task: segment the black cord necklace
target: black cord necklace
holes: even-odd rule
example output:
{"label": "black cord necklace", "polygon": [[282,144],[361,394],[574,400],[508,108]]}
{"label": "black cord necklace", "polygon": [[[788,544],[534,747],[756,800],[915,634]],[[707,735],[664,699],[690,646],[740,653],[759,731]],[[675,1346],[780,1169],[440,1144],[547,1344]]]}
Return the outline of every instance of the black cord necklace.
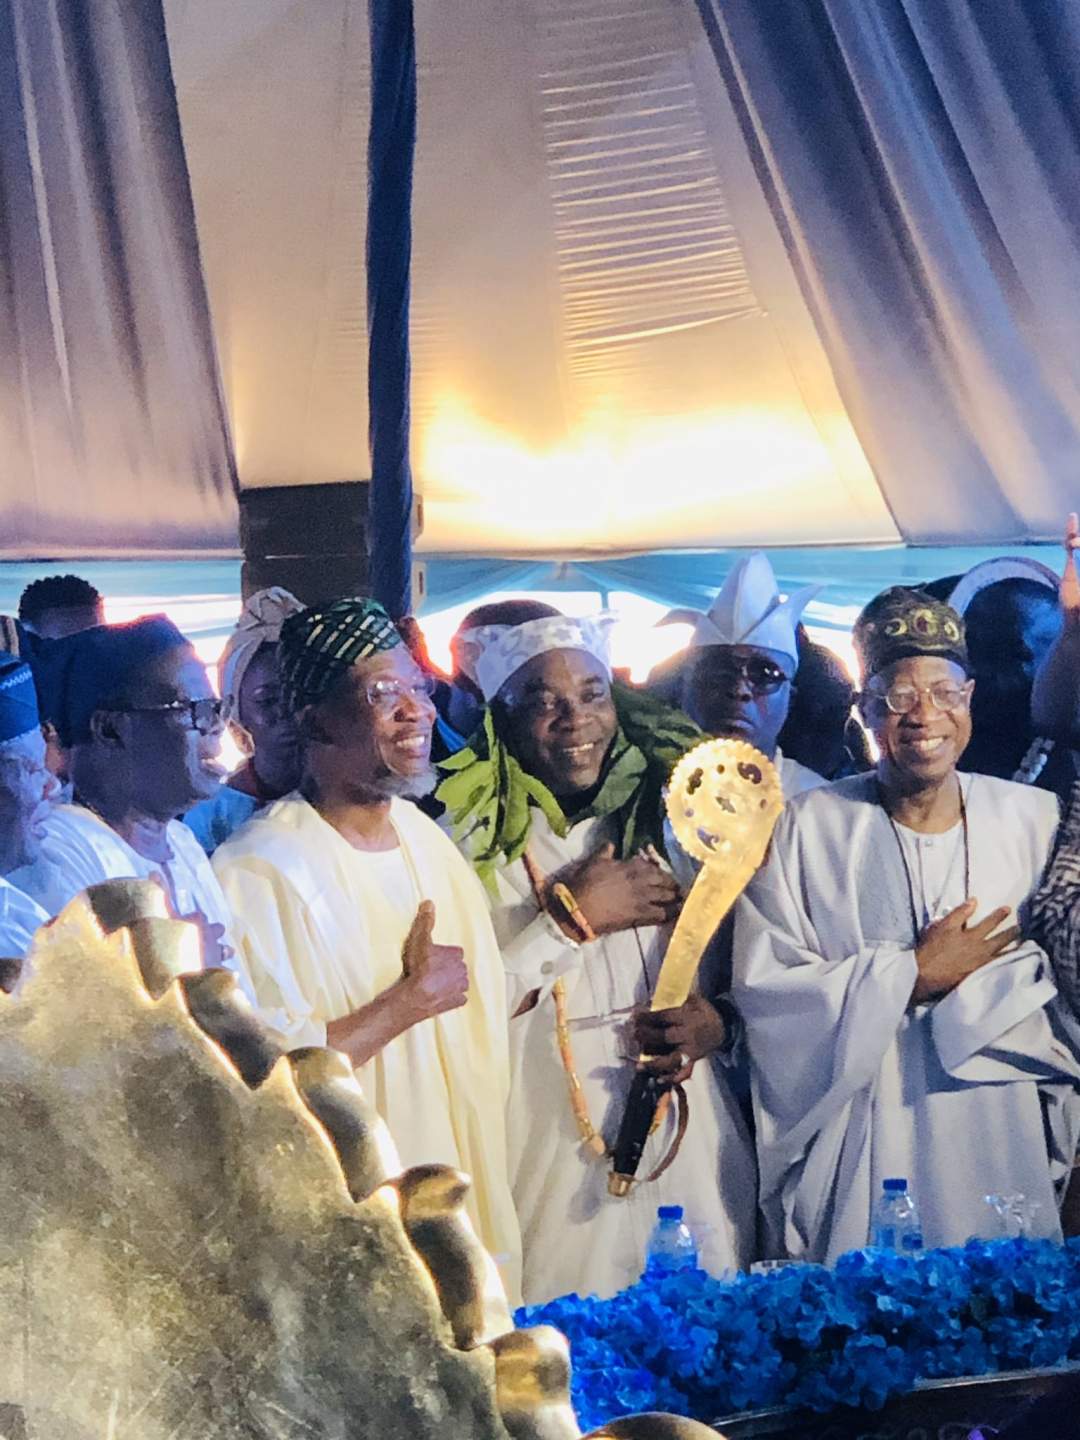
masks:
{"label": "black cord necklace", "polygon": [[[918,909],[916,904],[914,881],[899,828],[888,808],[884,791],[879,780],[877,784],[878,799],[891,828],[903,867],[907,886],[914,944],[917,948],[923,932],[919,922]],[[958,774],[957,780],[964,861],[964,898],[969,900],[971,893],[971,866],[970,841],[967,808],[963,785]]]}

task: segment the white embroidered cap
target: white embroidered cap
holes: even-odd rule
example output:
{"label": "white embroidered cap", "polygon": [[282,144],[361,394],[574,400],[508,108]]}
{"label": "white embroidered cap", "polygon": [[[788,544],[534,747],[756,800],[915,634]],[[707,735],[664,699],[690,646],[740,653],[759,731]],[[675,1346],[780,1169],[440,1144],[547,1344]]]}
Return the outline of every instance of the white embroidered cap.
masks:
{"label": "white embroidered cap", "polygon": [[772,567],[765,553],[755,552],[737,561],[707,612],[690,609],[672,610],[659,624],[686,623],[695,626],[690,648],[720,645],[751,645],[779,652],[798,662],[796,629],[803,611],[823,587],[817,584],[804,587],[785,599],[781,597]]}
{"label": "white embroidered cap", "polygon": [[476,681],[486,701],[490,701],[516,672],[533,657],[558,649],[573,649],[585,651],[601,663],[610,678],[610,631],[616,617],[606,613],[590,618],[576,618],[558,615],[531,620],[518,625],[488,625],[461,632],[458,637],[460,669]]}

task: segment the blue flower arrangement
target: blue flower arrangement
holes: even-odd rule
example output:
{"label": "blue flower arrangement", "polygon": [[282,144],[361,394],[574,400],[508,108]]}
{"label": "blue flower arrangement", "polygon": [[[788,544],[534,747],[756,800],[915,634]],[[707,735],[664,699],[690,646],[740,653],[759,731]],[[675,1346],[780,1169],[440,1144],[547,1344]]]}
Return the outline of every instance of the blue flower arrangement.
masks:
{"label": "blue flower arrangement", "polygon": [[552,1324],[568,1336],[573,1359],[573,1400],[585,1430],[632,1412],[663,1410],[706,1421],[744,1410],[784,1406],[825,1412],[841,1405],[876,1410],[920,1381],[982,1375],[1008,1370],[1049,1367],[1080,1359],[1080,1239],[1065,1243],[1012,1239],[927,1251],[912,1257],[865,1249],[842,1256],[834,1268],[799,1264],[722,1281],[696,1270],[645,1278],[608,1301],[571,1296],[517,1312],[518,1325]]}

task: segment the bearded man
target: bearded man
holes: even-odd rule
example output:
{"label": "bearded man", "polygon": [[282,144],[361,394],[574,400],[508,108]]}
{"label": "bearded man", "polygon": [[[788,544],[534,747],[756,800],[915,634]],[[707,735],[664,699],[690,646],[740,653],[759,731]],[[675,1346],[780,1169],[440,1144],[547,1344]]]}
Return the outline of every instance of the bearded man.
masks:
{"label": "bearded man", "polygon": [[823,1263],[869,1241],[872,1214],[886,1178],[905,1177],[919,1207],[927,1245],[955,1245],[987,1230],[987,1194],[1022,1194],[1036,1204],[1035,1233],[1060,1239],[1058,1208],[1074,1158],[1080,1114],[1076,1027],[1059,1001],[1045,953],[1015,926],[1046,865],[1058,823],[1054,796],[990,776],[957,773],[971,733],[972,681],[961,616],[925,592],[894,589],[873,600],[857,621],[854,638],[863,673],[862,712],[881,753],[876,770],[796,797],[778,823],[768,861],[736,907],[734,998],[745,1025],[751,1064],[763,1211],[769,1253]]}
{"label": "bearded man", "polygon": [[445,1163],[467,1172],[474,1183],[467,1203],[479,1234],[500,1265],[509,1294],[517,1296],[521,1242],[507,1179],[505,1109],[509,1081],[506,1000],[500,960],[481,887],[447,837],[409,801],[427,794],[435,782],[430,757],[434,712],[431,677],[420,670],[384,610],[370,599],[346,599],[291,616],[281,626],[278,661],[284,701],[299,738],[302,778],[299,790],[272,804],[217,849],[212,862],[228,900],[245,923],[238,947],[261,1009],[284,1013],[348,1056],[367,1095],[388,1125],[404,1164]]}
{"label": "bearded man", "polygon": [[[755,1178],[751,1144],[722,1074],[707,1066],[690,1071],[683,1056],[667,1052],[659,1063],[686,1073],[690,1119],[681,1147],[653,1184],[639,1184],[622,1199],[608,1194],[605,1148],[614,1141],[634,1071],[634,1013],[649,1001],[681,901],[677,883],[662,858],[662,791],[676,760],[704,736],[684,716],[646,697],[613,687],[604,624],[554,615],[511,626],[477,627],[458,637],[488,706],[483,727],[471,747],[443,764],[451,773],[439,791],[459,841],[486,882],[510,989],[512,1082],[509,1127],[511,1178],[523,1236],[525,1300],[537,1304],[569,1291],[610,1295],[639,1277],[658,1204],[681,1203],[698,1234],[701,1262],[714,1273],[750,1262],[754,1236]],[[670,1113],[647,1146],[641,1174],[660,1169],[671,1150],[675,1121]]]}

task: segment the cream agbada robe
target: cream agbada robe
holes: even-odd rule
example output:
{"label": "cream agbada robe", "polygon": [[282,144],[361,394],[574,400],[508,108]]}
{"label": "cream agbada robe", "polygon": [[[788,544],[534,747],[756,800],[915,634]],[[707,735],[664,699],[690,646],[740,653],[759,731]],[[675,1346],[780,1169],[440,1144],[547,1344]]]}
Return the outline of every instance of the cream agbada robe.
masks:
{"label": "cream agbada robe", "polygon": [[309,1043],[325,1043],[325,1022],[343,1017],[373,1000],[402,976],[402,946],[422,899],[435,903],[435,940],[463,947],[471,981],[467,1005],[411,1027],[356,1072],[359,1082],[388,1125],[404,1165],[445,1162],[472,1176],[471,1214],[481,1237],[498,1262],[509,1293],[516,1298],[520,1259],[520,1237],[508,1184],[505,1111],[509,1081],[506,1002],[500,961],[480,884],[446,836],[412,804],[394,799],[389,813],[400,842],[401,894],[388,896],[386,855],[370,856],[352,847],[303,799],[295,794],[277,802],[238,831],[214,853],[213,866],[233,911],[244,920],[238,943],[260,1007],[272,1013],[284,1011]]}
{"label": "cream agbada robe", "polygon": [[[536,1007],[510,1020],[512,1074],[509,1133],[512,1188],[523,1234],[525,1303],[536,1304],[569,1292],[607,1296],[639,1279],[658,1205],[680,1203],[698,1237],[700,1262],[713,1273],[748,1264],[753,1257],[756,1177],[751,1142],[721,1067],[699,1062],[687,1086],[690,1105],[689,1127],[675,1163],[655,1183],[636,1185],[627,1198],[615,1199],[606,1192],[610,1166],[587,1153],[580,1143],[556,1040],[552,988],[557,977],[564,978],[576,1066],[594,1125],[613,1143],[633,1074],[634,1047],[628,1024],[633,1007],[648,1003],[670,932],[653,927],[623,931],[576,948],[565,940],[555,923],[539,911],[523,861],[497,871],[493,915],[508,977],[511,1014],[532,990],[540,991]],[[528,851],[545,876],[591,853],[614,836],[607,818],[585,820],[560,839],[534,808]],[[662,1159],[670,1140],[670,1125],[649,1141],[639,1173],[644,1178]]]}

